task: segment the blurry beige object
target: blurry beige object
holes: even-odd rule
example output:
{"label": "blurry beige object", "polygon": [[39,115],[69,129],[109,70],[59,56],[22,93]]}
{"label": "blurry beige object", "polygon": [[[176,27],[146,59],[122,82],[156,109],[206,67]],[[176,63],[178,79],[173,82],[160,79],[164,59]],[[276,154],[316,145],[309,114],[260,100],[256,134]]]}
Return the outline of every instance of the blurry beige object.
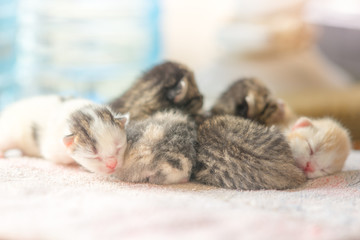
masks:
{"label": "blurry beige object", "polygon": [[315,45],[317,34],[316,30],[304,19],[304,11],[307,1],[301,0],[281,0],[277,1],[265,0],[256,0],[252,1],[237,1],[232,15],[218,32],[218,38],[219,54],[212,66],[208,68],[209,72],[201,72],[199,87],[211,97],[205,101],[205,107],[212,105],[211,98],[216,98],[221,91],[232,82],[241,77],[248,77],[253,76],[263,80],[276,95],[285,92],[296,92],[302,90],[318,88],[336,88],[348,86],[352,81],[348,74],[332,63],[318,51]]}
{"label": "blurry beige object", "polygon": [[[304,18],[304,9],[308,1],[302,0],[280,0],[275,2],[268,0],[254,0],[256,1],[239,2],[236,14],[223,29],[219,34],[220,43],[224,50],[225,56],[228,60],[227,64],[238,66],[237,74],[248,75],[254,75],[260,78],[264,81],[276,92],[299,90],[299,88],[318,87],[337,87],[346,85],[351,81],[347,74],[327,60],[314,46],[316,31]],[[263,10],[259,10],[253,6],[264,6]],[[266,6],[272,6],[267,9]]]}
{"label": "blurry beige object", "polygon": [[[266,0],[256,0],[249,2],[240,1],[236,4],[238,11],[233,12],[235,15],[230,19],[228,24],[221,30],[219,38],[225,43],[223,47],[228,51],[246,56],[269,55],[277,55],[302,50],[310,46],[313,41],[314,31],[311,26],[304,21],[303,16],[303,9],[307,1],[301,0],[280,0],[275,2]],[[254,8],[254,6],[268,6],[261,8]]]}
{"label": "blurry beige object", "polygon": [[215,99],[233,82],[242,77],[256,77],[264,81],[275,94],[287,92],[318,88],[336,88],[349,85],[352,80],[343,70],[333,64],[316,49],[317,30],[304,19],[304,10],[309,1],[301,0],[254,0],[250,1],[228,0],[219,1],[197,0],[162,0],[164,14],[163,20],[164,58],[184,62],[194,70],[199,87],[205,96],[204,108],[209,108]]}
{"label": "blurry beige object", "polygon": [[307,7],[307,19],[319,28],[319,35],[317,39],[317,44],[323,53],[332,61],[347,71],[355,80],[360,81],[360,70],[359,66],[360,62],[360,0],[312,0]]}

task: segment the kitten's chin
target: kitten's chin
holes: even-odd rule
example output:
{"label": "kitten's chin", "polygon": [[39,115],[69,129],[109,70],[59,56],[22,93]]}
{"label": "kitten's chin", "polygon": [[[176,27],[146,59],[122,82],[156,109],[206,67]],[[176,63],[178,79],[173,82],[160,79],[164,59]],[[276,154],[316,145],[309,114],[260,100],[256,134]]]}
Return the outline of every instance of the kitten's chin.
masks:
{"label": "kitten's chin", "polygon": [[115,169],[108,169],[106,172],[106,174],[111,174],[115,172]]}

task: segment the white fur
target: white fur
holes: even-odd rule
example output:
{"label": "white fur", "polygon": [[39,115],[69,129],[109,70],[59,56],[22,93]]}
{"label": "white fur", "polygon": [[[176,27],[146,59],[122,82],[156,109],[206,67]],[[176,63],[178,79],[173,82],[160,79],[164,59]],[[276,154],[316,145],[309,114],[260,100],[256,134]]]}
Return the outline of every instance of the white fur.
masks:
{"label": "white fur", "polygon": [[109,124],[105,123],[98,118],[94,114],[95,121],[92,126],[94,131],[93,132],[94,136],[97,141],[97,154],[95,157],[99,157],[104,161],[100,161],[92,159],[95,156],[91,153],[91,149],[85,149],[82,151],[69,154],[74,158],[83,166],[89,170],[93,172],[107,173],[112,173],[116,169],[109,169],[105,166],[108,161],[112,161],[112,159],[116,159],[117,163],[116,168],[121,168],[123,164],[123,160],[125,151],[127,145],[127,141],[126,132],[118,126],[114,126],[113,124]]}
{"label": "white fur", "polygon": [[0,151],[4,152],[10,149],[17,149],[21,150],[23,154],[30,156],[39,157],[41,156],[40,150],[33,140],[32,133],[31,124],[35,122],[40,125],[45,125],[48,121],[50,116],[61,104],[57,96],[49,96],[44,99],[44,97],[36,97],[29,99],[21,100],[4,109],[0,116]]}
{"label": "white fur", "polygon": [[41,156],[56,163],[68,164],[74,162],[74,159],[70,157],[68,153],[66,152],[66,148],[62,141],[63,137],[69,134],[67,120],[71,113],[72,113],[84,106],[92,103],[91,101],[83,99],[73,99],[64,102],[57,106],[56,111],[54,111],[49,115],[44,132],[41,136]]}
{"label": "white fur", "polygon": [[255,113],[255,104],[256,106],[255,94],[251,91],[245,98],[246,101],[249,107],[249,109],[247,114],[249,115],[247,116],[253,116]]}
{"label": "white fur", "polygon": [[[96,157],[89,147],[85,146],[74,153],[65,146],[63,142],[64,136],[71,134],[68,125],[68,119],[71,114],[87,105],[97,105],[86,99],[73,99],[61,102],[57,95],[35,97],[19,101],[11,105],[2,112],[0,118],[0,154],[12,149],[20,149],[24,155],[39,157],[43,157],[56,163],[67,164],[76,161],[90,171],[100,173],[110,173],[116,169],[110,169],[106,166],[114,161],[118,162],[116,167],[121,167],[126,146],[126,134],[124,129],[117,125],[105,123],[99,119],[94,112],[89,109],[87,113],[91,115],[95,119],[91,130],[98,144],[97,149],[98,152]],[[42,128],[38,135],[39,147],[35,142],[32,135],[32,124],[35,123]],[[126,124],[128,121],[128,116],[117,115],[114,117],[119,117],[126,118]],[[97,156],[103,161],[97,161]]]}
{"label": "white fur", "polygon": [[[310,125],[298,127],[298,128],[295,127],[290,131],[287,134],[292,151],[297,165],[304,170],[308,178],[315,178],[335,173],[341,171],[345,161],[350,151],[350,138],[346,129],[344,128],[334,120],[327,118],[317,120],[305,118],[300,118],[295,124],[294,126],[302,121],[308,121]],[[312,171],[306,171],[306,166],[311,167]]]}

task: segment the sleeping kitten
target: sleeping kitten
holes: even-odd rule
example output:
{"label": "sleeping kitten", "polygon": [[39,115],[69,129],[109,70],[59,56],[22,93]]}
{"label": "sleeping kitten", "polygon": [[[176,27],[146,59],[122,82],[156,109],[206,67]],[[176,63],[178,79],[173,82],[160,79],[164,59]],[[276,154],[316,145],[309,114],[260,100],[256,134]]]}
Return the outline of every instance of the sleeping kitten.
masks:
{"label": "sleeping kitten", "polygon": [[182,110],[185,113],[192,114],[196,114],[199,109],[201,109],[203,102],[203,97],[199,91],[195,81],[193,72],[183,65],[175,62],[168,61],[153,67],[153,68],[148,71],[139,79],[121,96],[111,102],[110,105],[115,111],[123,113],[124,112],[129,112],[131,116],[132,120],[139,120],[150,116],[155,113],[155,112],[173,108]]}
{"label": "sleeping kitten", "polygon": [[113,175],[123,181],[162,184],[183,183],[189,180],[196,157],[195,143],[196,141],[196,131],[193,123],[189,121],[188,117],[180,112],[172,110],[173,111],[159,112],[144,120],[134,121],[130,122],[127,128],[128,143],[123,164]]}
{"label": "sleeping kitten", "polygon": [[9,106],[1,113],[0,122],[0,155],[4,156],[5,152],[10,149],[20,149],[24,155],[36,157],[42,157],[56,163],[67,164],[71,163],[75,161],[90,171],[100,173],[110,173],[114,172],[115,168],[121,166],[126,144],[126,134],[124,130],[128,117],[113,114],[107,107],[96,104],[84,99],[67,99],[57,96],[52,95],[50,96],[40,96],[27,99],[21,100]]}
{"label": "sleeping kitten", "polygon": [[315,178],[335,173],[341,171],[345,161],[350,153],[351,145],[351,141],[347,130],[334,120],[329,118],[317,119],[311,119],[304,117],[300,117],[290,130],[286,134],[295,158],[296,163],[305,173],[308,178]]}
{"label": "sleeping kitten", "polygon": [[294,116],[290,108],[281,100],[274,97],[266,86],[260,81],[253,78],[247,78],[238,80],[234,83],[223,93],[210,110],[212,115],[223,115],[225,114],[232,115],[254,120],[260,123],[268,126],[277,125],[287,125]]}
{"label": "sleeping kitten", "polygon": [[243,118],[227,115],[222,116],[216,116],[206,120],[198,129],[198,142],[199,146],[198,150],[197,165],[194,169],[193,179],[201,183],[231,189],[253,190],[264,189],[287,189],[297,187],[306,181],[305,175],[296,165],[289,146],[283,134],[275,127],[267,127]]}

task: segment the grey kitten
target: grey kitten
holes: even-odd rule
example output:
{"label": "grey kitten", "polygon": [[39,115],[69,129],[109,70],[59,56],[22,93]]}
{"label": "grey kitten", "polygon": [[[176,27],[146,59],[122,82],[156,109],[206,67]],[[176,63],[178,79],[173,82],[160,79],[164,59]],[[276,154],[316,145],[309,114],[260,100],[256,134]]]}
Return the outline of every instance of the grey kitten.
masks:
{"label": "grey kitten", "polygon": [[128,124],[126,129],[128,142],[122,167],[117,169],[114,176],[124,181],[135,182],[162,184],[183,183],[189,180],[196,157],[196,151],[195,147],[196,141],[196,132],[194,124],[189,120],[187,116],[178,111],[173,111],[159,112],[144,120],[132,121]]}
{"label": "grey kitten", "polygon": [[202,107],[203,101],[203,96],[199,91],[195,81],[193,72],[185,66],[179,63],[168,61],[153,67],[153,68],[148,71],[139,79],[121,96],[113,100],[110,105],[115,111],[123,113],[129,112],[132,120],[139,120],[150,116],[156,112],[174,108],[175,109],[179,109],[186,113],[193,115]]}
{"label": "grey kitten", "polygon": [[198,129],[198,150],[197,163],[192,176],[195,181],[205,184],[232,189],[252,190],[265,189],[285,189],[294,188],[305,182],[306,178],[304,174],[296,165],[290,147],[282,133],[275,127],[267,127],[243,118],[226,115],[224,116],[216,116],[206,120]]}
{"label": "grey kitten", "polygon": [[211,115],[223,115],[225,114],[232,115],[254,120],[262,124],[269,126],[276,124],[280,124],[287,119],[285,112],[285,106],[283,102],[272,95],[269,89],[259,80],[252,78],[245,78],[237,81],[230,86],[217,100],[211,109]]}

